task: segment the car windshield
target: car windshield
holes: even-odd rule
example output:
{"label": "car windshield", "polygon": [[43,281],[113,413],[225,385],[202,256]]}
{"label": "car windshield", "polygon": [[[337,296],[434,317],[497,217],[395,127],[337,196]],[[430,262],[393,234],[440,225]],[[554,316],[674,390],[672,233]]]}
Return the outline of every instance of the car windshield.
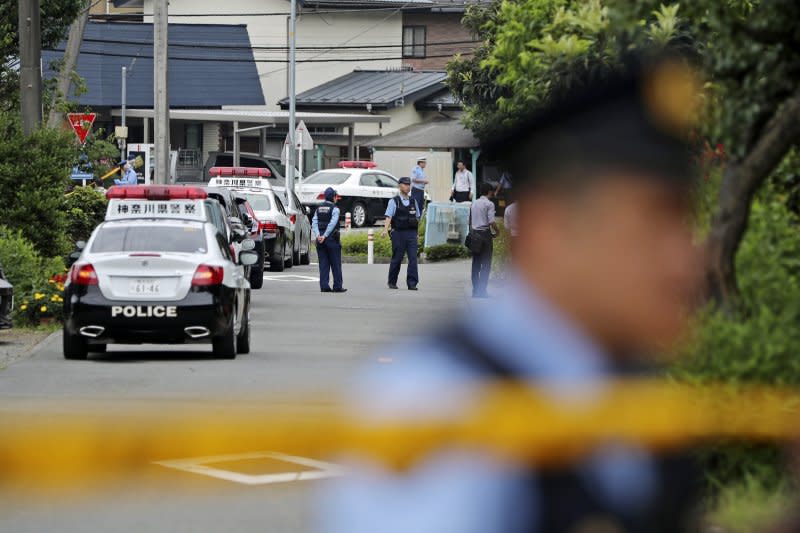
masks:
{"label": "car windshield", "polygon": [[268,196],[261,194],[254,194],[242,193],[247,199],[247,200],[254,211],[267,211],[271,210],[271,204]]}
{"label": "car windshield", "polygon": [[127,252],[168,252],[191,253],[205,253],[207,248],[204,230],[198,226],[166,226],[145,225],[141,226],[107,227],[101,228],[94,239],[91,249],[92,253]]}
{"label": "car windshield", "polygon": [[342,172],[329,172],[321,171],[312,175],[303,182],[303,184],[317,184],[340,185],[346,181],[351,175],[350,173]]}

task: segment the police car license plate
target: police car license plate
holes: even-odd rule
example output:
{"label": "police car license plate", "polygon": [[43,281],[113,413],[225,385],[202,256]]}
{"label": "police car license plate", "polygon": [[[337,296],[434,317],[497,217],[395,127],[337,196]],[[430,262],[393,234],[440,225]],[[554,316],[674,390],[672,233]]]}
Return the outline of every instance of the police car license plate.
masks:
{"label": "police car license plate", "polygon": [[157,279],[134,279],[129,284],[129,294],[134,295],[157,295],[161,294],[161,282]]}

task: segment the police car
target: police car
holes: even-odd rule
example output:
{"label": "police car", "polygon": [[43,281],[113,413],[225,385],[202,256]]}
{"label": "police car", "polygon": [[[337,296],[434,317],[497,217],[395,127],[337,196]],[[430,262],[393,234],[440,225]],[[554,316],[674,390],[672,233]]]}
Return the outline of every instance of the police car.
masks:
{"label": "police car", "polygon": [[66,359],[85,359],[90,352],[102,353],[110,343],[133,344],[151,343],[158,344],[211,343],[215,357],[234,358],[236,353],[249,353],[250,335],[249,319],[250,287],[242,266],[253,264],[258,260],[251,241],[245,241],[236,263],[229,244],[208,218],[205,191],[199,188],[176,186],[141,186],[142,198],[127,198],[123,188],[113,187],[107,192],[109,203],[105,221],[97,227],[71,267],[65,286],[63,353]]}
{"label": "police car", "polygon": [[[294,265],[295,251],[299,251],[300,242],[296,242],[295,222],[293,222],[280,197],[273,189],[269,180],[265,179],[270,175],[268,169],[245,167],[215,167],[210,170],[211,177],[208,187],[227,188],[245,197],[253,209],[263,235],[263,251],[262,256],[270,265],[270,270],[279,272]],[[306,257],[308,257],[310,237],[310,233],[306,238]]]}
{"label": "police car", "polygon": [[346,212],[351,212],[352,223],[356,228],[373,224],[375,220],[383,218],[389,200],[398,194],[398,179],[387,172],[376,169],[377,165],[370,161],[343,161],[338,164],[338,168],[321,170],[306,178],[298,188],[298,194],[303,204],[315,210],[324,200],[324,191],[329,187],[335,188],[339,197],[338,206],[343,217]]}

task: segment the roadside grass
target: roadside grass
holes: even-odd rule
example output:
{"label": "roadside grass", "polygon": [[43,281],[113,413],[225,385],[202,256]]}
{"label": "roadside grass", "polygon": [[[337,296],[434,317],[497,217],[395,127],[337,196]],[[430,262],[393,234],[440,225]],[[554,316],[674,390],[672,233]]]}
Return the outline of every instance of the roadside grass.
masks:
{"label": "roadside grass", "polygon": [[752,479],[747,479],[741,483],[722,488],[717,496],[716,501],[707,515],[707,520],[710,525],[718,527],[725,533],[760,533],[767,530],[788,513],[796,502],[792,496],[792,488],[786,483],[781,483],[777,488],[767,488],[759,481]]}

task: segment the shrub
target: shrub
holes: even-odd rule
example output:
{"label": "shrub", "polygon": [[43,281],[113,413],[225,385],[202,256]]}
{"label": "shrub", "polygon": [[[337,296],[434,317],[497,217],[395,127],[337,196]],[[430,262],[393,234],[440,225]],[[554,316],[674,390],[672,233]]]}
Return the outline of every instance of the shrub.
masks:
{"label": "shrub", "polygon": [[469,250],[461,244],[443,244],[430,247],[425,249],[426,259],[433,262],[451,259],[472,257]]}
{"label": "shrub", "polygon": [[105,196],[91,187],[77,187],[65,196],[65,202],[67,221],[67,233],[71,244],[79,240],[87,240],[96,226],[104,220],[107,204]]}
{"label": "shrub", "polygon": [[66,217],[64,209],[64,192],[69,183],[69,170],[77,155],[76,145],[65,131],[42,128],[27,138],[22,135],[18,119],[9,113],[0,113],[0,190],[4,192],[0,197],[0,225],[20,230],[25,238],[30,241],[42,256],[60,256],[68,253],[69,245],[66,235]]}
{"label": "shrub", "polygon": [[14,285],[16,299],[19,300],[20,295],[25,295],[44,288],[49,277],[53,274],[63,271],[65,263],[59,258],[42,258],[35,249],[32,243],[23,237],[20,231],[0,226],[0,262],[10,283]]}
{"label": "shrub", "polygon": [[[695,333],[682,351],[682,355],[672,373],[681,380],[697,383],[717,382],[752,383],[800,386],[800,330],[797,326],[800,321],[800,245],[797,238],[798,220],[779,197],[767,192],[753,203],[748,229],[736,259],[739,285],[741,294],[735,310],[727,313],[712,308],[704,310],[695,317]],[[779,485],[785,472],[782,455],[777,447],[751,444],[720,447],[707,453],[708,478],[716,486],[753,478],[766,487]]]}
{"label": "shrub", "polygon": [[65,275],[52,276],[44,286],[40,290],[36,290],[20,298],[16,314],[17,318],[22,322],[31,325],[38,325],[42,319],[50,318],[62,321],[64,314],[63,307],[64,283]]}
{"label": "shrub", "polygon": [[[342,233],[341,242],[343,255],[358,256],[367,256],[368,237],[367,233],[363,232],[357,233]],[[375,257],[391,257],[392,251],[391,239],[388,237],[382,237],[377,231],[374,237],[374,251]]]}

